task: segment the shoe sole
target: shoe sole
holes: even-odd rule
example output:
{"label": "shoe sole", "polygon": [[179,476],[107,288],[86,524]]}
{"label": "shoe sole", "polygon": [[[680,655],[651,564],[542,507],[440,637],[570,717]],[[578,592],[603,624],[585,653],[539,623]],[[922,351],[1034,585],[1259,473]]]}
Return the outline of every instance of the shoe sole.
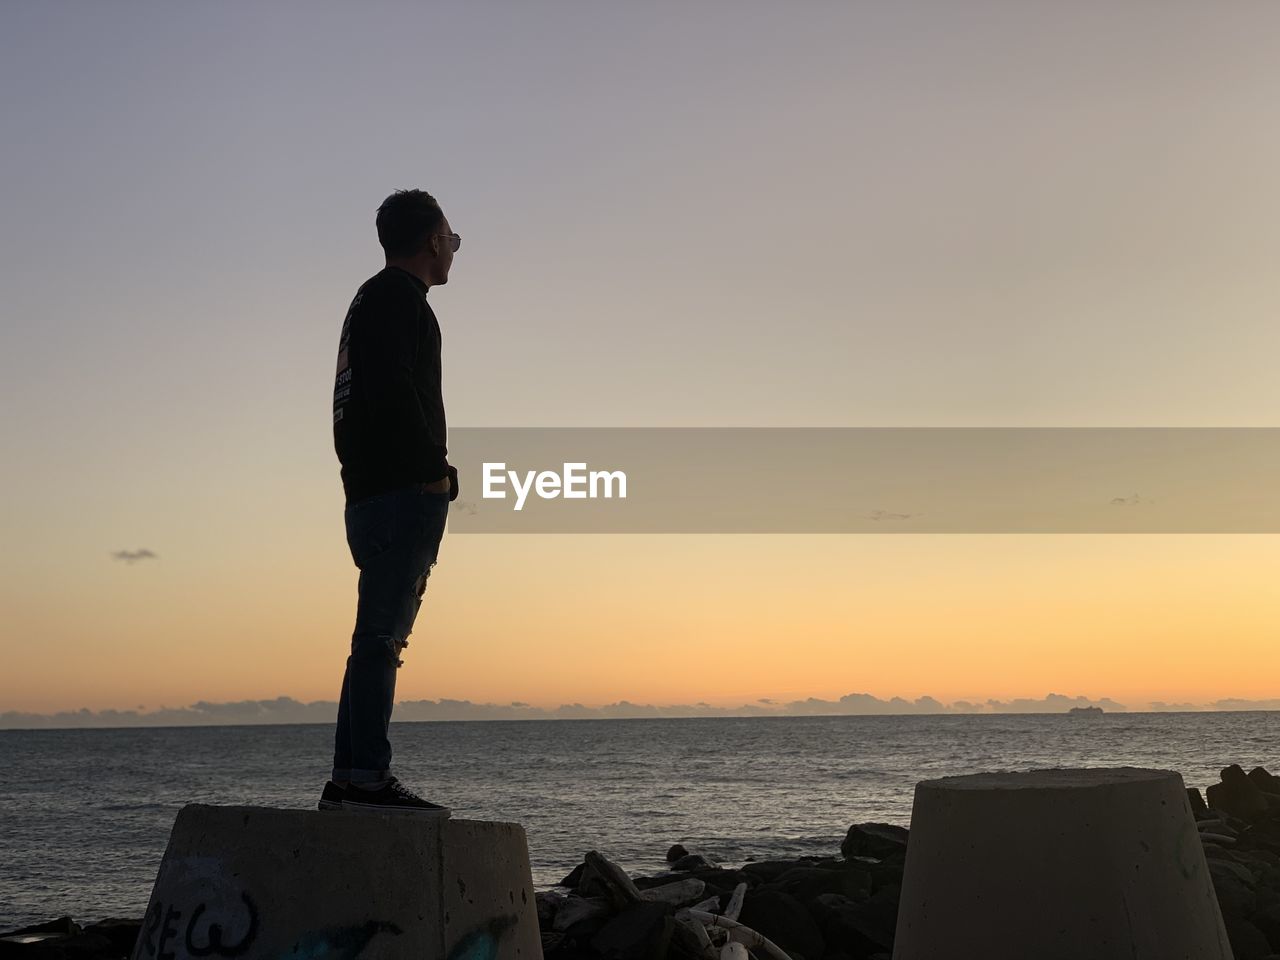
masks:
{"label": "shoe sole", "polygon": [[341,810],[343,805],[341,801],[328,801],[322,800],[318,802],[317,806],[320,811],[337,810]]}
{"label": "shoe sole", "polygon": [[428,810],[373,804],[366,804],[343,801],[341,808],[345,811],[360,813],[379,813],[397,815],[425,816],[429,817],[447,818],[452,814],[449,808]]}

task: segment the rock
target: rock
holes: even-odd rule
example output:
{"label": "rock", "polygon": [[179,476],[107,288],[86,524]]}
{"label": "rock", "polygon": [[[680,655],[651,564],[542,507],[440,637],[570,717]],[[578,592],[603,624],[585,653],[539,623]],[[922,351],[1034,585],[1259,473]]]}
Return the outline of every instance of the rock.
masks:
{"label": "rock", "polygon": [[1216,871],[1232,874],[1238,880],[1251,888],[1256,887],[1257,879],[1253,871],[1233,858],[1229,853],[1224,851],[1227,855],[1221,858],[1215,857],[1214,861],[1210,864],[1211,872]]}
{"label": "rock", "polygon": [[82,927],[69,916],[64,916],[56,919],[0,933],[0,939],[35,936],[42,934],[47,934],[51,937],[68,936],[82,932]]}
{"label": "rock", "polygon": [[[562,930],[552,930],[564,935],[560,946],[561,955],[579,960],[587,953],[591,939],[614,915],[613,907],[606,900],[599,904],[603,909],[581,916]],[[158,958],[145,958],[145,960],[158,960]]]}
{"label": "rock", "polygon": [[590,940],[591,949],[606,960],[661,960],[666,956],[676,923],[671,904],[659,902],[636,902],[624,908],[606,922]]}
{"label": "rock", "polygon": [[581,921],[612,914],[612,907],[607,898],[571,896],[565,898],[557,907],[552,923],[552,930],[566,932]]}
{"label": "rock", "polygon": [[806,864],[802,862],[791,860],[774,860],[770,861],[746,861],[740,869],[741,873],[752,878],[757,882],[767,882],[776,878],[788,870]]}
{"label": "rock", "polygon": [[571,888],[577,887],[586,868],[585,862],[575,867],[568,875],[560,881],[557,885]]}
{"label": "rock", "polygon": [[1264,887],[1273,891],[1280,890],[1280,867],[1268,864],[1258,871],[1258,879],[1259,887]]}
{"label": "rock", "polygon": [[1193,815],[1196,820],[1209,817],[1210,815],[1203,797],[1198,788],[1187,788],[1187,792],[1188,798]]}
{"label": "rock", "polygon": [[1221,770],[1222,782],[1209,786],[1206,791],[1208,806],[1251,822],[1266,813],[1270,807],[1264,794],[1254,782],[1250,780],[1239,765],[1233,764]]}
{"label": "rock", "polygon": [[1264,793],[1274,795],[1280,795],[1280,778],[1269,773],[1265,768],[1259,766],[1252,769],[1247,775],[1248,779],[1252,782]]}
{"label": "rock", "polygon": [[870,874],[872,881],[872,894],[887,886],[901,886],[904,873],[904,863],[899,857],[884,861],[867,863],[863,862],[857,866]]}
{"label": "rock", "polygon": [[559,949],[566,939],[564,934],[552,931],[543,930],[541,933],[541,945],[544,958],[554,958],[558,956]]}
{"label": "rock", "polygon": [[1259,888],[1257,911],[1250,917],[1250,921],[1265,935],[1272,950],[1280,949],[1280,903],[1274,901],[1265,905],[1263,903],[1263,893],[1273,893],[1265,888]]}
{"label": "rock", "polygon": [[847,858],[857,856],[866,856],[881,859],[905,855],[908,837],[908,829],[899,826],[881,823],[864,823],[851,826],[841,844],[841,853]]}
{"label": "rock", "polygon": [[887,887],[864,903],[850,902],[838,904],[833,901],[824,901],[825,917],[822,929],[830,950],[840,950],[860,957],[879,950],[891,951],[896,928],[898,908],[898,888]]}
{"label": "rock", "polygon": [[684,846],[680,844],[675,844],[668,849],[665,859],[668,863],[672,863],[689,854]]}
{"label": "rock", "polygon": [[1228,915],[1242,919],[1252,915],[1256,907],[1256,897],[1253,887],[1242,879],[1233,871],[1225,867],[1225,862],[1208,858],[1207,863],[1221,912],[1225,919]]}
{"label": "rock", "polygon": [[118,951],[108,937],[100,933],[81,932],[64,936],[55,933],[48,939],[24,945],[17,945],[0,940],[0,958],[7,960],[11,957],[23,960],[115,960],[127,955]]}
{"label": "rock", "polygon": [[1280,823],[1272,819],[1248,826],[1237,834],[1240,846],[1255,850],[1266,850],[1280,855]]}
{"label": "rock", "polygon": [[1201,842],[1207,845],[1212,844],[1225,847],[1234,846],[1237,842],[1236,838],[1223,834],[1212,833],[1208,831],[1200,831]]}
{"label": "rock", "polygon": [[[855,902],[840,894],[826,893],[817,896],[811,901],[806,904],[820,928],[824,928],[829,919],[845,907],[853,904]],[[828,942],[828,949],[835,949],[834,945]]]}
{"label": "rock", "polygon": [[105,936],[121,954],[126,956],[132,953],[142,926],[141,920],[134,920],[115,918],[107,918],[84,927],[84,932]]}
{"label": "rock", "polygon": [[689,875],[703,880],[709,888],[720,892],[731,891],[738,883],[747,882],[751,885],[759,884],[761,879],[739,870],[732,870],[719,868],[696,871]]}
{"label": "rock", "polygon": [[820,960],[825,950],[825,942],[821,931],[811,914],[799,900],[788,894],[772,890],[748,890],[738,921],[766,936],[794,958],[797,953],[807,960]]}
{"label": "rock", "polygon": [[688,854],[678,859],[672,863],[671,869],[675,871],[688,871],[702,869],[716,869],[718,865],[697,854]]}
{"label": "rock", "polygon": [[1272,952],[1268,940],[1259,928],[1247,920],[1237,917],[1223,917],[1234,960],[1262,960]]}
{"label": "rock", "polygon": [[1219,818],[1209,818],[1197,822],[1196,826],[1199,831],[1206,831],[1229,836],[1237,836],[1236,832],[1230,827],[1226,825],[1225,821]]}
{"label": "rock", "polygon": [[551,926],[560,905],[568,899],[566,895],[551,891],[535,892],[535,900],[540,928],[547,928]]}
{"label": "rock", "polygon": [[825,869],[817,867],[796,867],[781,874],[766,885],[790,894],[807,903],[822,894],[841,894],[852,900],[867,900],[872,892],[872,874],[868,871],[851,865],[841,870]]}

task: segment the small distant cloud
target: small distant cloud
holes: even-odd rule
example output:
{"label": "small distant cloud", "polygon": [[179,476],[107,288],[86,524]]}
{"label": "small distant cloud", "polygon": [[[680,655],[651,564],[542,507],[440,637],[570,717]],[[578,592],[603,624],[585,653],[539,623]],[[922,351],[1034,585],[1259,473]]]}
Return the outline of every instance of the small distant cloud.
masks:
{"label": "small distant cloud", "polygon": [[138,560],[153,559],[157,558],[157,554],[150,550],[144,548],[135,551],[125,550],[115,551],[111,555],[114,559],[123,561],[127,563],[131,564]]}
{"label": "small distant cloud", "polygon": [[1136,493],[1129,497],[1115,497],[1111,499],[1110,504],[1120,506],[1135,505],[1141,503],[1149,504],[1153,502],[1150,498],[1144,498]]}
{"label": "small distant cloud", "polygon": [[904,520],[921,515],[916,513],[899,513],[886,511],[881,509],[877,509],[864,517],[873,521],[890,520]]}

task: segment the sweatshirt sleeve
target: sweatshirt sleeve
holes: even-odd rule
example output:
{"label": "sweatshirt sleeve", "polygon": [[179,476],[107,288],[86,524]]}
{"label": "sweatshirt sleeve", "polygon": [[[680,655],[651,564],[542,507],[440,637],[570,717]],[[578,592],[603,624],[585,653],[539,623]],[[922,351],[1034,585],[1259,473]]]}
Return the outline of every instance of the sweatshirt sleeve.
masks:
{"label": "sweatshirt sleeve", "polygon": [[359,369],[353,372],[362,380],[374,429],[387,442],[389,455],[395,460],[408,464],[426,483],[448,476],[448,466],[443,448],[435,442],[414,381],[415,364],[419,355],[421,330],[418,307],[407,293],[384,289],[374,295],[362,319],[366,324],[360,346]]}

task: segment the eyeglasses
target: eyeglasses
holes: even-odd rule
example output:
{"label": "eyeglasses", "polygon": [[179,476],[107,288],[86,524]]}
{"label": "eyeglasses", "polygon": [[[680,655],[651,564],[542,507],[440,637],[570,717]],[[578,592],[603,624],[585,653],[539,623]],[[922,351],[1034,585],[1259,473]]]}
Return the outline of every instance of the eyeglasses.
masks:
{"label": "eyeglasses", "polygon": [[447,237],[450,241],[450,245],[453,252],[457,252],[460,248],[461,242],[461,236],[455,233],[449,234],[436,234],[435,236]]}

